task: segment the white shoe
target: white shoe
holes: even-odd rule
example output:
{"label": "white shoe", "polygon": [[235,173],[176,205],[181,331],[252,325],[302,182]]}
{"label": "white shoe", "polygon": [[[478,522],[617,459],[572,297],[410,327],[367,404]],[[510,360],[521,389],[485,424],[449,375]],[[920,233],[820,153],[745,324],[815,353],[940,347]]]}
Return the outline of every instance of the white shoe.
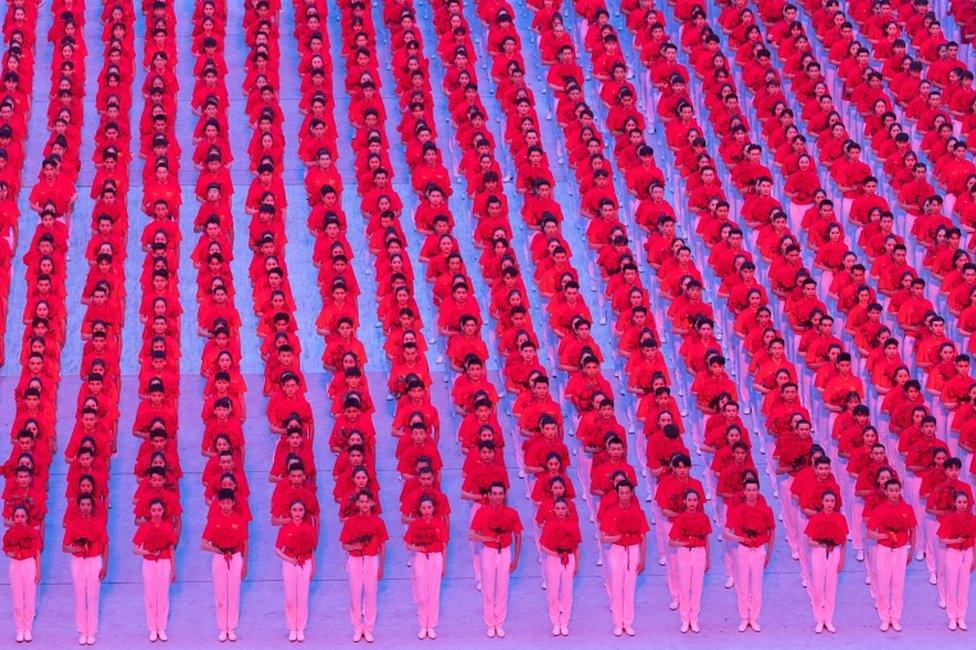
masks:
{"label": "white shoe", "polygon": [[661,566],[665,566],[666,564],[666,556],[659,556],[658,560],[658,564]]}
{"label": "white shoe", "polygon": [[797,551],[793,550],[792,552],[791,550],[791,559],[795,560],[799,560],[799,554]]}
{"label": "white shoe", "polygon": [[871,585],[872,583],[870,575],[866,575],[868,576],[865,576],[864,583],[867,585]]}
{"label": "white shoe", "polygon": [[678,609],[679,605],[677,601],[676,600],[672,600],[669,604],[669,609],[673,611]]}
{"label": "white shoe", "polygon": [[436,632],[434,628],[428,628],[427,631],[427,635],[429,639],[433,640],[437,638],[437,636]]}
{"label": "white shoe", "polygon": [[618,627],[614,629],[613,634],[614,636],[618,637],[622,636],[623,633],[623,629]]}
{"label": "white shoe", "polygon": [[418,639],[426,639],[427,637],[427,629],[425,628],[421,628],[418,633]]}
{"label": "white shoe", "polygon": [[238,636],[237,636],[235,631],[233,630],[229,630],[227,634],[228,641],[235,642],[238,640]]}
{"label": "white shoe", "polygon": [[725,589],[729,589],[733,588],[735,584],[735,580],[734,577],[728,577],[724,585]]}
{"label": "white shoe", "polygon": [[363,637],[363,632],[360,630],[356,630],[353,636],[353,643],[357,643],[361,641]]}
{"label": "white shoe", "polygon": [[860,562],[864,561],[865,557],[865,555],[863,550],[858,550],[856,554],[856,560]]}
{"label": "white shoe", "polygon": [[227,638],[227,634],[225,631],[221,631],[218,636],[218,641],[221,642],[226,642],[228,637]]}
{"label": "white shoe", "polygon": [[568,626],[560,626],[560,635],[563,636],[569,636],[569,630]]}
{"label": "white shoe", "polygon": [[923,551],[917,551],[915,555],[915,560],[920,561],[924,560],[925,556],[925,555]]}
{"label": "white shoe", "polygon": [[631,627],[627,626],[624,626],[624,631],[627,635],[632,637],[636,634],[635,630]]}
{"label": "white shoe", "polygon": [[288,636],[288,640],[291,642],[296,642],[297,640],[297,631],[293,630],[289,632]]}
{"label": "white shoe", "polygon": [[298,630],[296,636],[296,640],[299,642],[303,642],[307,639],[306,638],[304,631]]}
{"label": "white shoe", "polygon": [[943,609],[947,608],[946,607],[946,601],[943,599],[939,599],[938,604],[939,607]]}
{"label": "white shoe", "polygon": [[18,631],[16,635],[16,642],[19,643],[23,643],[24,641],[24,633],[20,631]]}
{"label": "white shoe", "polygon": [[79,646],[80,645],[86,645],[87,643],[87,637],[84,635],[80,635],[78,639]]}
{"label": "white shoe", "polygon": [[957,630],[957,622],[954,620],[950,620],[948,624],[948,630],[953,631]]}
{"label": "white shoe", "polygon": [[689,622],[685,621],[686,622],[682,622],[680,629],[681,633],[685,634],[685,633],[689,632],[690,628],[690,626]]}
{"label": "white shoe", "polygon": [[937,577],[935,573],[930,573],[928,578],[929,584],[934,585],[938,584],[937,583]]}
{"label": "white shoe", "polygon": [[890,623],[887,621],[883,621],[880,626],[880,630],[883,632],[887,632],[890,628]]}
{"label": "white shoe", "polygon": [[503,628],[499,627],[494,629],[497,637],[500,638],[504,638],[506,634]]}
{"label": "white shoe", "polygon": [[690,623],[690,627],[693,633],[700,633],[700,627],[698,622],[696,621],[691,621]]}
{"label": "white shoe", "polygon": [[158,639],[158,633],[154,630],[149,633],[149,641],[152,642],[156,642]]}
{"label": "white shoe", "polygon": [[752,620],[749,624],[756,633],[761,632],[761,628],[760,624],[756,621]]}
{"label": "white shoe", "polygon": [[168,637],[165,631],[161,630],[162,631],[158,631],[157,636],[158,634],[158,639],[163,642],[167,642],[168,641]]}
{"label": "white shoe", "polygon": [[739,633],[744,632],[748,629],[749,624],[747,620],[744,619],[740,621],[738,628],[737,627]]}
{"label": "white shoe", "polygon": [[560,636],[561,632],[560,633],[560,628],[557,624],[552,627],[551,634],[553,636]]}
{"label": "white shoe", "polygon": [[363,639],[368,643],[372,643],[374,642],[374,638],[371,632],[367,630],[363,632]]}
{"label": "white shoe", "polygon": [[[968,631],[968,627],[964,619],[958,619],[957,622],[958,629],[962,631]],[[31,639],[30,635],[28,632],[25,636],[25,641],[30,641]]]}
{"label": "white shoe", "polygon": [[805,588],[807,588],[809,583],[807,578],[801,578],[801,586]]}
{"label": "white shoe", "polygon": [[495,628],[491,627],[488,627],[486,633],[489,638],[493,638],[496,636],[496,632]]}
{"label": "white shoe", "polygon": [[825,627],[823,623],[821,622],[817,622],[815,626],[815,632],[816,634],[820,634],[824,631]]}
{"label": "white shoe", "polygon": [[86,639],[86,644],[89,645],[94,645],[95,643],[95,637],[91,635],[88,635]]}
{"label": "white shoe", "polygon": [[824,625],[825,629],[830,633],[836,633],[836,629],[832,623],[827,621]]}
{"label": "white shoe", "polygon": [[903,628],[902,627],[898,621],[893,621],[892,620],[891,627],[895,632],[901,632]]}

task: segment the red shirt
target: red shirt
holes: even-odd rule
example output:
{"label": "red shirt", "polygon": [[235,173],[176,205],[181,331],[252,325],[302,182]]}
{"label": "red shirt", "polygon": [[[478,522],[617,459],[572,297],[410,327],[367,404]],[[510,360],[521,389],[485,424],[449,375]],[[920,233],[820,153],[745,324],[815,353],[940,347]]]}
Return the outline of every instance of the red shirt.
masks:
{"label": "red shirt", "polygon": [[708,535],[713,531],[708,516],[698,509],[694,512],[683,511],[672,520],[672,525],[669,535],[670,539],[683,541],[688,547],[703,548],[707,545]]}
{"label": "red shirt", "polygon": [[106,526],[104,521],[94,516],[86,518],[79,515],[66,520],[66,528],[64,536],[64,545],[79,545],[83,547],[81,551],[73,553],[74,557],[87,558],[100,556],[103,552],[108,541]]}
{"label": "red shirt", "polygon": [[301,561],[310,558],[317,545],[317,531],[313,525],[305,521],[297,523],[289,521],[279,529],[275,544],[276,548],[281,549],[284,554],[291,558]]}
{"label": "red shirt", "polygon": [[488,505],[478,509],[471,523],[471,529],[481,535],[488,536],[498,535],[500,538],[499,542],[483,542],[486,547],[500,550],[508,547],[513,543],[513,533],[522,533],[522,524],[518,512],[507,505],[498,506]]}
{"label": "red shirt", "polygon": [[413,520],[406,531],[403,538],[405,542],[423,549],[427,553],[440,553],[444,551],[448,538],[448,525],[444,520],[434,516],[430,521],[420,518]]}
{"label": "red shirt", "polygon": [[202,538],[221,550],[232,552],[238,552],[242,550],[248,538],[247,520],[241,515],[233,511],[226,515],[218,509],[208,519]]}
{"label": "red shirt", "polygon": [[603,512],[600,521],[600,531],[610,536],[620,535],[619,539],[614,544],[621,546],[629,546],[640,543],[649,528],[645,514],[636,498],[632,498],[630,504],[624,507],[617,503],[612,507]]}
{"label": "red shirt", "polygon": [[41,542],[40,533],[34,528],[25,524],[17,524],[7,529],[3,537],[3,551],[14,559],[19,560],[35,557],[40,550]]}
{"label": "red shirt", "polygon": [[151,521],[146,522],[139,526],[133,538],[133,544],[151,552],[159,552],[158,556],[144,556],[145,560],[155,561],[163,559],[172,559],[172,548],[178,540],[175,530],[171,523],[162,519],[158,525]]}
{"label": "red shirt", "polygon": [[915,527],[917,523],[912,507],[903,500],[893,506],[887,499],[874,507],[867,522],[868,529],[883,533],[888,533],[889,537],[879,540],[879,544],[893,549],[905,546],[909,541],[909,531]]}
{"label": "red shirt", "polygon": [[938,537],[947,539],[958,538],[963,538],[961,543],[947,545],[947,547],[957,550],[965,550],[973,547],[976,536],[976,515],[970,512],[963,512],[953,511],[944,517],[937,532]]}
{"label": "red shirt", "polygon": [[769,542],[775,527],[775,521],[772,511],[767,504],[760,501],[751,506],[745,502],[729,510],[726,519],[726,528],[732,529],[736,535],[745,538],[741,545],[751,548],[757,548]]}
{"label": "red shirt", "polygon": [[845,543],[848,532],[847,520],[841,512],[835,511],[829,514],[822,511],[810,518],[804,531],[809,538],[816,541],[826,541],[835,546],[841,546]]}
{"label": "red shirt", "polygon": [[578,519],[567,513],[567,516],[561,519],[551,515],[545,522],[539,541],[542,546],[561,555],[567,555],[575,552],[582,540]]}
{"label": "red shirt", "polygon": [[340,536],[340,541],[344,544],[362,543],[362,549],[349,552],[352,557],[374,556],[378,555],[383,544],[389,537],[383,520],[375,514],[363,514],[358,512],[345,520]]}

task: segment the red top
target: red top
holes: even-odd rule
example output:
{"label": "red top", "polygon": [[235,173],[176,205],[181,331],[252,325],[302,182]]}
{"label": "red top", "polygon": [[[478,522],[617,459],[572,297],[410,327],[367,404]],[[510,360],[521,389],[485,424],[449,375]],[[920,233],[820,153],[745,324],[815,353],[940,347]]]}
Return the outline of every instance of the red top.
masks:
{"label": "red top", "polygon": [[937,532],[938,537],[947,539],[958,538],[962,538],[962,542],[957,544],[950,544],[946,547],[958,550],[965,550],[973,547],[976,536],[976,515],[970,512],[962,512],[954,511],[943,517]]}
{"label": "red top", "polygon": [[83,547],[81,551],[73,553],[74,557],[85,558],[95,557],[102,554],[108,541],[107,533],[104,521],[96,517],[84,517],[79,515],[66,520],[66,528],[64,538],[64,545],[75,545]]}
{"label": "red top", "polygon": [[3,551],[14,559],[19,560],[35,557],[39,550],[41,542],[40,535],[37,530],[26,524],[15,524],[6,531],[3,537]]}
{"label": "red top", "polygon": [[620,505],[619,502],[605,511],[600,521],[600,530],[608,536],[620,535],[620,537],[614,544],[622,546],[629,546],[640,543],[644,535],[648,532],[649,528],[645,514],[636,500],[632,499],[629,505],[625,507]]}
{"label": "red top", "polygon": [[443,519],[434,517],[429,521],[419,518],[412,521],[404,535],[405,542],[422,549],[427,553],[438,553],[443,552],[448,539],[448,528]]}
{"label": "red top", "polygon": [[540,539],[540,544],[545,548],[563,555],[574,553],[581,542],[581,535],[578,518],[569,515],[561,519],[551,515],[545,522]]}
{"label": "red top", "polygon": [[690,512],[686,510],[672,519],[672,525],[669,535],[670,540],[679,540],[689,547],[706,547],[712,528],[708,516],[700,510]]}
{"label": "red top", "polygon": [[360,550],[350,551],[350,556],[357,557],[378,555],[383,544],[389,537],[383,520],[375,514],[367,514],[357,513],[345,520],[340,536],[340,541],[344,544],[361,543],[364,547]]}
{"label": "red top", "polygon": [[133,538],[133,544],[151,552],[158,552],[158,556],[143,556],[147,560],[154,561],[162,559],[172,559],[172,547],[177,543],[178,539],[173,526],[169,521],[163,520],[157,525],[152,521],[148,521],[139,526]]}
{"label": "red top", "polygon": [[317,545],[317,532],[314,526],[306,521],[296,523],[290,521],[281,526],[277,536],[275,546],[280,549],[289,557],[301,561],[310,558]]}
{"label": "red top", "polygon": [[874,507],[867,523],[867,529],[889,534],[887,537],[878,541],[879,544],[890,548],[899,548],[909,543],[909,531],[914,528],[917,524],[913,509],[903,500],[893,506],[887,499]]}
{"label": "red top", "polygon": [[208,519],[202,538],[208,541],[214,546],[226,552],[235,553],[242,550],[248,538],[247,520],[240,514],[234,511],[226,515],[218,510],[211,515]]}
{"label": "red top", "polygon": [[836,511],[829,514],[820,511],[809,519],[804,532],[811,539],[818,542],[825,542],[835,546],[840,546],[845,543],[848,532],[848,525],[844,515]]}
{"label": "red top", "polygon": [[480,534],[485,536],[500,535],[500,542],[484,542],[486,547],[493,548],[500,550],[509,547],[513,540],[513,533],[521,533],[522,525],[519,515],[513,508],[504,505],[500,506],[487,505],[478,509],[471,523],[471,529]]}
{"label": "red top", "polygon": [[757,548],[769,542],[775,527],[775,521],[772,511],[766,503],[759,502],[751,506],[747,503],[743,503],[729,510],[726,519],[726,527],[733,530],[736,535],[745,539],[741,544],[747,547]]}

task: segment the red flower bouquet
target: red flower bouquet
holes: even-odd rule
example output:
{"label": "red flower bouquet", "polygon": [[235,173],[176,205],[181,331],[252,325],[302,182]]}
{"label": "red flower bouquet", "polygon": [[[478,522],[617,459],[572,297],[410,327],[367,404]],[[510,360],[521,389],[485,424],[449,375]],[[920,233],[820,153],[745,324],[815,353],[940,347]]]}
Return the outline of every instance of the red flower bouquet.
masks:
{"label": "red flower bouquet", "polygon": [[288,555],[293,558],[301,565],[312,556],[315,546],[315,534],[312,528],[303,526],[294,531],[291,535],[285,550]]}
{"label": "red flower bouquet", "polygon": [[424,552],[429,554],[431,547],[437,546],[440,542],[440,536],[436,527],[432,522],[427,522],[419,519],[414,525],[411,535],[411,544],[419,548]]}
{"label": "red flower bouquet", "polygon": [[171,540],[160,527],[149,525],[143,538],[143,548],[148,552],[157,556],[167,548],[171,544]]}
{"label": "red flower bouquet", "polygon": [[620,536],[619,545],[628,546],[638,543],[644,531],[644,524],[643,514],[638,507],[632,506],[623,510],[618,513],[615,521],[617,532]]}

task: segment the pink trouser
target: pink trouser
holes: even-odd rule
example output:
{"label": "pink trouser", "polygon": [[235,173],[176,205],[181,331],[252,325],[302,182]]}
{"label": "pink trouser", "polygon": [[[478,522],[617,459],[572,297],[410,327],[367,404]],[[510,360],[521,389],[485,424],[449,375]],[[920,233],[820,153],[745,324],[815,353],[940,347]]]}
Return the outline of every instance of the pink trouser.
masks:
{"label": "pink trouser", "polygon": [[444,554],[439,552],[431,553],[415,552],[412,559],[413,589],[416,600],[419,624],[422,629],[433,629],[437,627],[439,622],[439,606],[441,582],[444,563]]}
{"label": "pink trouser", "polygon": [[958,621],[965,620],[968,607],[968,597],[971,575],[971,571],[974,559],[974,551],[972,547],[961,551],[957,549],[947,548],[945,552],[945,576],[946,590],[945,594],[947,615],[950,621]]}
{"label": "pink trouser", "polygon": [[854,497],[851,501],[851,506],[850,529],[853,549],[858,550],[864,550],[865,546],[865,540],[863,519],[864,505],[863,499],[859,497]]}
{"label": "pink trouser", "polygon": [[624,546],[617,544],[612,544],[609,549],[608,558],[610,581],[611,610],[614,626],[618,628],[632,626],[635,619],[635,605],[637,570],[640,559],[640,548],[639,544]]}
{"label": "pink trouser", "polygon": [[228,560],[221,554],[214,554],[211,565],[214,588],[215,607],[218,630],[224,632],[235,631],[238,625],[240,602],[240,593],[243,565],[243,558],[241,553],[236,553]]}
{"label": "pink trouser", "polygon": [[672,522],[662,514],[659,524],[656,528],[662,531],[664,538],[664,546],[659,548],[659,554],[664,550],[666,558],[667,584],[670,596],[673,601],[679,601],[679,587],[677,553],[678,547],[674,547],[670,546],[669,541],[670,531],[672,527]]}
{"label": "pink trouser", "polygon": [[875,561],[877,605],[879,615],[881,622],[900,622],[903,608],[906,567],[910,550],[907,545],[893,549],[878,543],[874,550]]}
{"label": "pink trouser", "polygon": [[144,559],[142,569],[145,606],[147,625],[150,632],[166,632],[169,609],[169,591],[172,563],[171,559]]}
{"label": "pink trouser", "polygon": [[483,545],[479,553],[482,577],[482,589],[484,621],[487,627],[492,628],[503,627],[507,616],[507,611],[511,558],[511,547],[506,547],[501,550],[487,547]]}
{"label": "pink trouser", "polygon": [[576,563],[574,555],[569,555],[567,564],[563,565],[559,557],[546,554],[543,558],[543,570],[546,578],[548,607],[551,625],[568,626],[571,617],[573,597],[573,583]]}
{"label": "pink trouser", "polygon": [[[472,555],[473,570],[476,582],[480,586],[482,583],[482,575],[480,559],[480,545],[475,542],[469,542]],[[470,509],[469,529],[476,513],[481,507],[481,503],[473,502]]]}
{"label": "pink trouser", "polygon": [[763,578],[767,549],[766,545],[754,548],[739,544],[736,550],[736,565],[735,588],[740,619],[757,622],[761,611]]}
{"label": "pink trouser", "polygon": [[804,533],[809,519],[805,513],[797,506],[796,515],[796,526],[795,533],[799,542],[797,548],[801,573],[801,579],[805,580],[809,583],[811,573],[810,562],[810,548],[806,543],[806,537]]}
{"label": "pink trouser", "polygon": [[355,557],[350,555],[346,562],[350,591],[350,620],[356,632],[373,632],[377,615],[377,596],[379,561],[379,555],[366,555]]}
{"label": "pink trouser", "polygon": [[679,612],[683,623],[697,622],[701,611],[701,601],[706,560],[705,547],[690,548],[686,547],[678,547],[674,556],[676,565]]}
{"label": "pink trouser", "polygon": [[14,618],[18,633],[31,632],[35,613],[36,597],[36,586],[35,582],[37,571],[37,565],[34,556],[21,560],[11,559],[9,566],[9,576],[11,588]]}
{"label": "pink trouser", "polygon": [[300,566],[290,562],[282,561],[282,576],[283,580],[285,617],[288,631],[304,632],[307,626],[308,614],[309,587],[311,578],[312,566],[312,560],[306,560]]}
{"label": "pink trouser", "polygon": [[841,549],[835,548],[828,554],[824,547],[820,546],[811,549],[811,578],[808,591],[811,599],[815,623],[825,624],[833,622],[838,580],[838,566],[841,555]]}
{"label": "pink trouser", "polygon": [[83,558],[73,556],[71,562],[71,571],[74,589],[75,601],[75,615],[76,627],[79,635],[92,636],[97,635],[100,586],[99,574],[102,567],[102,556]]}
{"label": "pink trouser", "polygon": [[799,546],[798,537],[796,533],[796,513],[798,508],[798,504],[794,499],[790,490],[793,481],[793,477],[788,475],[785,479],[781,480],[779,491],[779,498],[781,505],[781,512],[787,541],[792,551],[799,551]]}
{"label": "pink trouser", "polygon": [[937,579],[937,589],[939,600],[945,600],[946,596],[945,583],[945,546],[939,542],[937,532],[939,527],[939,523],[936,517],[930,513],[926,513],[925,518],[921,525],[917,528],[925,528],[925,542],[926,562],[931,557],[934,562]]}

